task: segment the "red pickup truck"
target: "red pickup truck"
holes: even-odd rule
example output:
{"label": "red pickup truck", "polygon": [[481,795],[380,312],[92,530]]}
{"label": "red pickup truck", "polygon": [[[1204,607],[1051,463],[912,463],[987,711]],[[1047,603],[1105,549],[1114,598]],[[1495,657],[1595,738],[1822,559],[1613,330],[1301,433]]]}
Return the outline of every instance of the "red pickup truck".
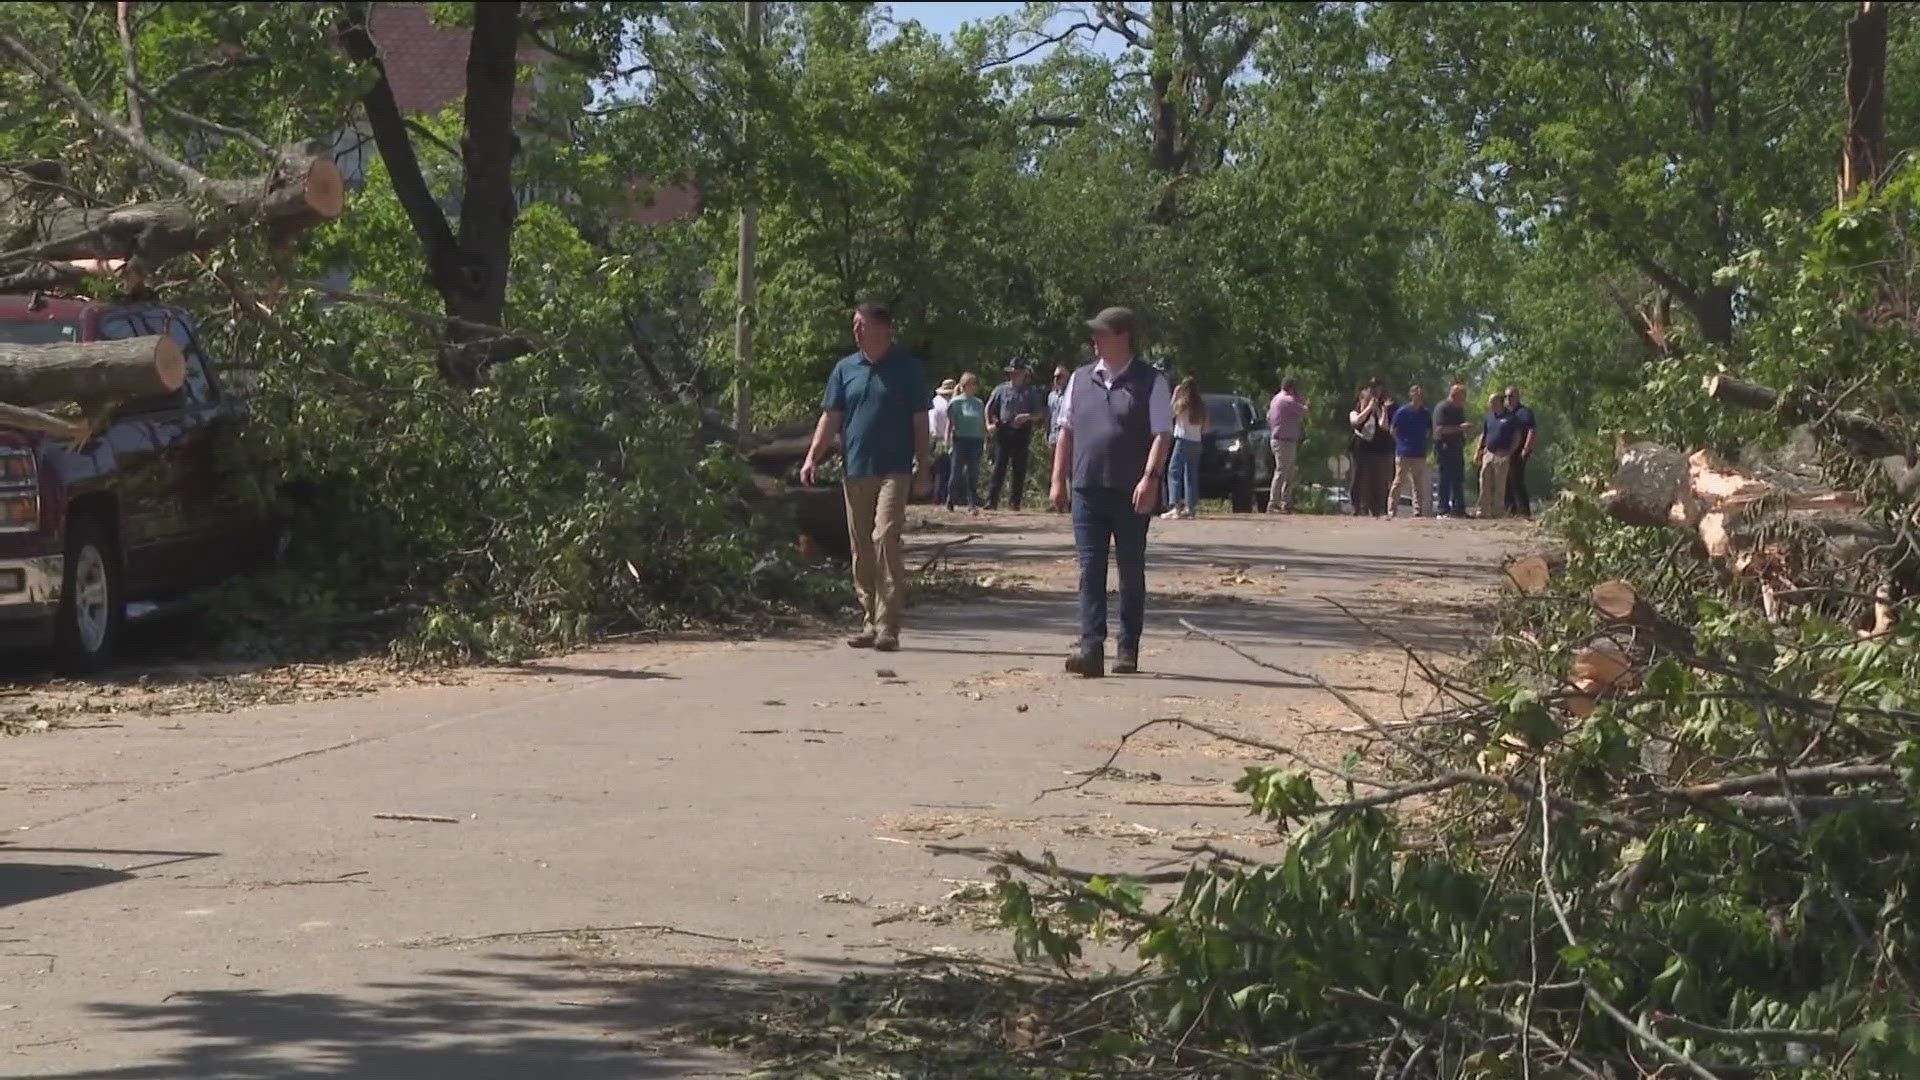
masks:
{"label": "red pickup truck", "polygon": [[269,512],[232,493],[219,474],[216,442],[246,417],[245,401],[222,387],[187,314],[169,306],[0,295],[0,342],[31,344],[109,340],[157,334],[172,335],[188,360],[185,383],[171,394],[120,405],[108,426],[81,445],[0,425],[0,636],[53,646],[60,668],[76,673],[108,665],[131,607],[137,614],[263,561],[274,551],[275,531]]}

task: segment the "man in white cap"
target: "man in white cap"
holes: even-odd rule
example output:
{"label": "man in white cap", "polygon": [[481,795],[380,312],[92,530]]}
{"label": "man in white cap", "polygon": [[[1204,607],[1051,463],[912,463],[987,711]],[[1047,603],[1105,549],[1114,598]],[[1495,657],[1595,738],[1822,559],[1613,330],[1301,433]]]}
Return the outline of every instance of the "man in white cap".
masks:
{"label": "man in white cap", "polygon": [[1071,509],[1079,561],[1080,643],[1066,661],[1066,671],[1088,678],[1104,676],[1107,627],[1107,579],[1109,551],[1117,565],[1120,599],[1120,631],[1114,673],[1137,673],[1145,607],[1145,551],[1149,523],[1158,509],[1172,443],[1171,389],[1161,371],[1134,357],[1135,316],[1128,308],[1109,307],[1089,321],[1097,358],[1070,375],[1062,404],[1060,434],[1055,450],[1050,495],[1054,506]]}
{"label": "man in white cap", "polygon": [[942,381],[936,390],[929,413],[934,457],[935,482],[932,500],[934,505],[945,505],[947,498],[952,465],[951,454],[951,436],[947,413],[947,408],[957,388],[956,380],[950,378]]}

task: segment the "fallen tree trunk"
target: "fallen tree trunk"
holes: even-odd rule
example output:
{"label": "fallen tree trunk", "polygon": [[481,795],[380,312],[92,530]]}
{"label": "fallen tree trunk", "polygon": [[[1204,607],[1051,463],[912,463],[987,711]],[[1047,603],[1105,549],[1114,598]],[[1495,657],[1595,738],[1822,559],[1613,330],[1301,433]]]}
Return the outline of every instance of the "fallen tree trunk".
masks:
{"label": "fallen tree trunk", "polygon": [[806,487],[786,484],[782,479],[764,475],[756,475],[752,487],[755,501],[766,507],[775,507],[793,517],[803,552],[830,556],[844,561],[851,558],[851,540],[848,530],[844,493],[837,487]]}
{"label": "fallen tree trunk", "polygon": [[[1892,619],[1879,617],[1878,605],[1832,604],[1830,598],[1867,589],[1891,588],[1891,595],[1906,595],[1912,585],[1893,557],[1895,531],[1870,519],[1861,500],[1854,494],[1820,486],[1817,477],[1765,467],[1766,475],[1754,475],[1724,466],[1706,450],[1684,458],[1678,450],[1649,442],[1622,446],[1617,474],[1601,501],[1612,517],[1632,525],[1671,528],[1696,537],[1703,552],[1733,576],[1757,583],[1768,619],[1781,619],[1787,599],[1827,596],[1822,606],[1862,627],[1871,615],[1873,632],[1884,632]],[[1611,620],[1639,626],[1646,616],[1630,586],[1609,581],[1596,589],[1591,599],[1596,609]],[[1673,634],[1678,628],[1655,621],[1653,641],[1679,648],[1686,640]],[[1720,396],[1749,400],[1750,384],[1727,383],[1716,387]],[[1847,585],[1838,591],[1803,588],[1817,583]]]}
{"label": "fallen tree trunk", "polygon": [[61,401],[88,403],[136,400],[172,392],[180,387],[186,375],[186,361],[180,346],[171,337],[158,335],[110,341],[40,345],[0,344],[0,402],[26,406]]}
{"label": "fallen tree trunk", "polygon": [[1920,474],[1901,439],[1883,425],[1858,411],[1838,409],[1824,397],[1811,391],[1793,390],[1784,392],[1722,374],[1706,379],[1706,392],[1711,399],[1736,407],[1774,413],[1785,426],[1807,425],[1857,456],[1877,462],[1902,496],[1910,494],[1920,485]]}
{"label": "fallen tree trunk", "polygon": [[330,154],[316,144],[286,148],[270,173],[258,178],[206,182],[193,197],[99,208],[64,205],[28,206],[11,221],[0,223],[0,231],[20,246],[0,254],[0,291],[61,287],[115,269],[135,289],[158,265],[183,254],[210,250],[226,242],[238,227],[263,225],[272,244],[280,245],[311,226],[339,218],[344,208],[344,181]]}

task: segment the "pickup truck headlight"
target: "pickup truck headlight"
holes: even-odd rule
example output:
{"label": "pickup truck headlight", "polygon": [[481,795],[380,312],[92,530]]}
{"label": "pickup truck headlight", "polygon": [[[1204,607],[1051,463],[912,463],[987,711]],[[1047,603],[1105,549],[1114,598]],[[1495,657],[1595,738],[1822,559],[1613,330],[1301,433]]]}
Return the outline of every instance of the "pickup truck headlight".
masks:
{"label": "pickup truck headlight", "polygon": [[1245,441],[1242,439],[1235,439],[1224,443],[1221,448],[1224,452],[1230,454],[1239,454],[1245,447]]}
{"label": "pickup truck headlight", "polygon": [[0,448],[0,532],[23,532],[37,529],[39,522],[39,499],[37,461],[31,449]]}

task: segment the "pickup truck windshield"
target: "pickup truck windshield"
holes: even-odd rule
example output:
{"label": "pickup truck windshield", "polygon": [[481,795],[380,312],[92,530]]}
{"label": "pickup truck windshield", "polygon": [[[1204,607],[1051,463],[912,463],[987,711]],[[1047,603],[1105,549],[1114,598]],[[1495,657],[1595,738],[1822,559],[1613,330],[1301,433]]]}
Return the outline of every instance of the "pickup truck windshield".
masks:
{"label": "pickup truck windshield", "polygon": [[1206,400],[1209,417],[1209,430],[1217,434],[1229,434],[1245,430],[1246,425],[1232,397],[1207,395]]}
{"label": "pickup truck windshield", "polygon": [[72,322],[38,319],[0,319],[0,343],[24,345],[38,345],[74,342],[79,340],[79,324]]}

